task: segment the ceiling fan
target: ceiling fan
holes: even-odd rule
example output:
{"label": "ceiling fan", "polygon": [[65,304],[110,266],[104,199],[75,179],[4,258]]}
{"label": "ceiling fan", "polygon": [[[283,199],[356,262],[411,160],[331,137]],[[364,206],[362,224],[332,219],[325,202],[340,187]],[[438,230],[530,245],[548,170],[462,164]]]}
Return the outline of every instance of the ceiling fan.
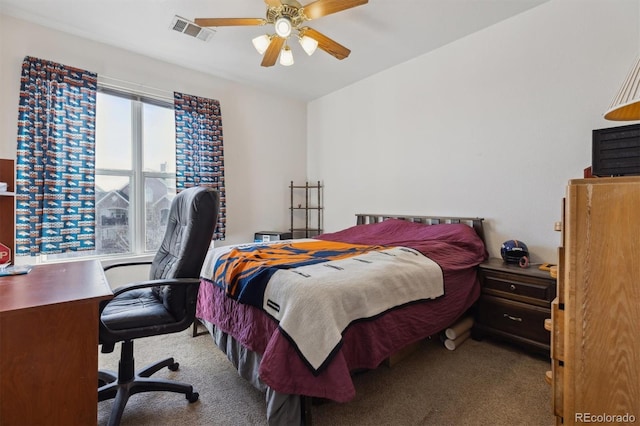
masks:
{"label": "ceiling fan", "polygon": [[306,53],[311,55],[317,47],[340,60],[349,56],[350,50],[323,34],[311,28],[304,26],[305,22],[368,3],[368,0],[317,0],[303,6],[297,0],[264,0],[267,6],[266,18],[195,18],[194,24],[203,27],[238,26],[260,26],[268,24],[274,24],[275,34],[259,36],[253,39],[254,46],[263,57],[261,65],[265,67],[274,66],[279,56],[281,65],[293,65],[293,56],[287,41],[293,31],[297,31],[299,41]]}

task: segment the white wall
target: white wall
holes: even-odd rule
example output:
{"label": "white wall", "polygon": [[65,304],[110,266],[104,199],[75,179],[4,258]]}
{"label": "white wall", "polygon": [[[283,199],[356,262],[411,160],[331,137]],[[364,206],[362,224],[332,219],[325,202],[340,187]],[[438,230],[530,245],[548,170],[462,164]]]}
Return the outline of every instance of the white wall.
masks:
{"label": "white wall", "polygon": [[[243,86],[236,83],[162,62],[127,51],[52,30],[0,14],[0,158],[15,158],[16,149],[17,113],[21,65],[24,56],[33,56],[89,70],[102,75],[149,87],[207,97],[220,100],[224,132],[225,168],[227,191],[227,244],[253,241],[253,232],[265,230],[288,230],[289,181],[306,179],[306,104]],[[287,126],[276,126],[284,115],[287,119]]]}
{"label": "white wall", "polygon": [[333,231],[354,224],[354,213],[395,213],[470,216],[484,217],[490,254],[498,257],[500,244],[510,238],[527,242],[533,261],[556,261],[560,235],[552,227],[561,217],[561,202],[568,179],[583,177],[583,169],[591,164],[591,130],[622,125],[601,118],[639,52],[639,0],[553,0],[529,11],[308,104],[308,178],[324,180],[325,187],[325,231]]}

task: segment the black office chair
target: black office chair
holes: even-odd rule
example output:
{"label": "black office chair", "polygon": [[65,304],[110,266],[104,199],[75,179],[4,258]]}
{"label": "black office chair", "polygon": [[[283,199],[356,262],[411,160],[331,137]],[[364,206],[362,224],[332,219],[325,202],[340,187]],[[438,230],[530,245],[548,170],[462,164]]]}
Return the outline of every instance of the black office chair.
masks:
{"label": "black office chair", "polygon": [[[172,358],[166,359],[135,372],[133,353],[133,339],[177,332],[187,329],[194,321],[200,273],[216,225],[219,208],[219,193],[211,188],[195,187],[181,191],[172,203],[165,235],[160,248],[150,264],[150,280],[133,283],[114,290],[115,297],[101,306],[99,338],[103,353],[113,352],[116,342],[122,342],[118,373],[107,371],[99,371],[98,396],[99,401],[115,398],[108,425],[119,425],[128,398],[135,393],[151,391],[166,391],[183,393],[189,402],[196,402],[200,396],[191,385],[162,379],[151,379],[151,375],[165,367],[175,372],[180,365]],[[145,262],[113,265],[113,267],[137,265]]]}

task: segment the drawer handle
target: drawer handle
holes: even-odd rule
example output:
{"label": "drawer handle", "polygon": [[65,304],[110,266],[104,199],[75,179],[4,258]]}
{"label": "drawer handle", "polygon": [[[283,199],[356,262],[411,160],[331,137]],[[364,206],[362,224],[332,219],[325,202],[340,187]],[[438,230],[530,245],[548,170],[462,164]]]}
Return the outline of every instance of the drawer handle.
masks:
{"label": "drawer handle", "polygon": [[513,284],[510,285],[510,290],[515,291],[517,287]]}
{"label": "drawer handle", "polygon": [[506,313],[504,313],[503,316],[504,317],[509,319],[513,321],[521,322],[523,321],[522,318],[518,317],[515,317],[510,315]]}

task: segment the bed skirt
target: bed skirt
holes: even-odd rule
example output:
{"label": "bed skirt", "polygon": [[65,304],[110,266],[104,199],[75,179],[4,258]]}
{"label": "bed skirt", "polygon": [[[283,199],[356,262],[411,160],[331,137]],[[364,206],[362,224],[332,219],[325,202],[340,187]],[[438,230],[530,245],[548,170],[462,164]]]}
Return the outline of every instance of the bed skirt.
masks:
{"label": "bed skirt", "polygon": [[262,356],[246,348],[230,335],[222,331],[213,324],[203,319],[198,320],[206,327],[218,348],[224,353],[238,371],[239,375],[260,391],[265,393],[267,422],[271,426],[281,426],[302,424],[302,405],[301,396],[280,393],[272,389],[260,380],[258,372]]}

